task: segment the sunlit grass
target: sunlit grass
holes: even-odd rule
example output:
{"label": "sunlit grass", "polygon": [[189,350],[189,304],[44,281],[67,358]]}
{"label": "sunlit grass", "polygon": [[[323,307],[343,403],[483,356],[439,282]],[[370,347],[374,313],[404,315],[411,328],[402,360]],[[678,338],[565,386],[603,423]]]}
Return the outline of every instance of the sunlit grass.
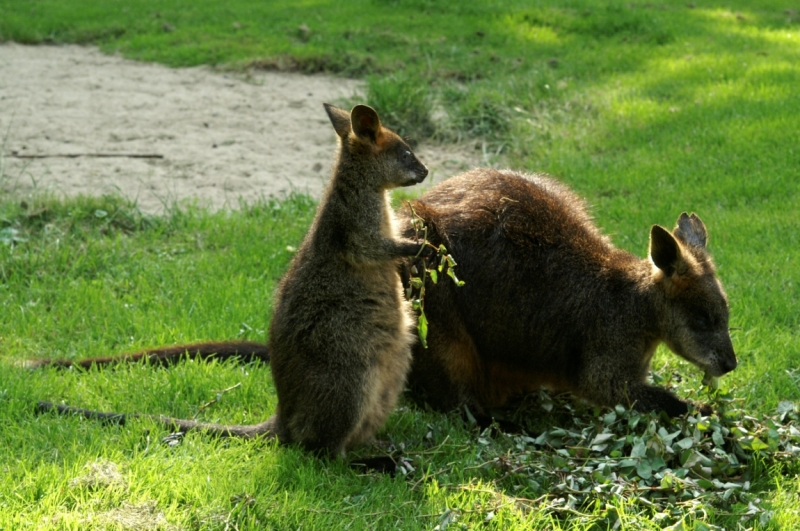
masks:
{"label": "sunlit grass", "polygon": [[[238,68],[248,64],[367,77],[368,102],[379,109],[387,124],[422,140],[477,142],[515,168],[553,173],[589,200],[598,223],[616,244],[644,257],[651,223],[671,227],[682,210],[698,212],[708,226],[711,250],[731,302],[731,324],[740,367],[721,381],[755,417],[771,414],[782,400],[799,401],[800,301],[800,16],[796,6],[782,1],[676,2],[648,5],[611,1],[457,3],[416,0],[346,2],[186,4],[178,1],[110,3],[0,1],[0,38],[32,43],[65,42],[98,43],[104,50],[175,66],[210,64]],[[583,515],[532,511],[514,500],[535,495],[532,487],[506,481],[503,470],[478,468],[492,457],[515,451],[511,439],[482,437],[455,415],[440,415],[403,405],[380,435],[415,455],[413,478],[359,477],[339,462],[324,463],[297,450],[267,442],[219,441],[195,433],[175,447],[160,443],[166,432],[145,419],[117,428],[76,419],[33,415],[31,406],[40,398],[100,409],[163,413],[230,422],[260,421],[273,412],[276,401],[268,366],[189,362],[164,371],[140,365],[105,371],[27,373],[14,363],[32,356],[81,357],[205,339],[265,339],[274,288],[313,213],[313,203],[299,197],[231,213],[174,210],[162,218],[148,218],[117,199],[44,201],[22,208],[19,202],[0,198],[0,279],[0,442],[6,450],[0,458],[0,528],[83,529],[92,514],[98,527],[114,528],[111,511],[124,508],[189,529],[213,529],[382,528],[429,529],[441,525],[511,529],[628,527],[660,529],[667,524],[626,503],[582,507]],[[717,513],[704,517],[686,515],[686,529],[710,525],[784,529],[798,527],[797,466],[761,468],[751,468],[773,520],[763,524]],[[93,488],[71,483],[98,459],[116,463],[127,488]],[[661,348],[653,366],[665,377],[677,372],[688,382],[700,381],[699,371]]]}

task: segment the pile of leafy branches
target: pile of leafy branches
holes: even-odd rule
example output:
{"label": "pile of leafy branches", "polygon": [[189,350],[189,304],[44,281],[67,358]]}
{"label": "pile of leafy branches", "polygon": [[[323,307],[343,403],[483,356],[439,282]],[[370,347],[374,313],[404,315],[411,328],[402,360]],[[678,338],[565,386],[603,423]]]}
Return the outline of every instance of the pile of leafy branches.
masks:
{"label": "pile of leafy branches", "polygon": [[[772,466],[795,463],[800,455],[800,411],[797,405],[787,401],[780,404],[775,415],[756,418],[739,409],[730,393],[706,388],[715,413],[707,416],[696,413],[673,419],[657,413],[642,413],[619,405],[612,410],[596,408],[577,403],[571,397],[551,396],[543,392],[532,399],[509,418],[521,416],[530,419],[533,407],[558,421],[534,437],[526,435],[503,435],[508,444],[494,444],[485,434],[477,441],[485,446],[479,466],[500,491],[524,493],[525,498],[515,498],[517,506],[597,523],[598,514],[613,528],[621,524],[619,507],[627,505],[649,514],[657,525],[681,529],[686,518],[707,521],[709,516],[734,516],[741,522],[766,524],[773,515],[758,494],[764,487],[751,490],[751,483],[758,480],[758,471]],[[718,529],[712,524],[703,524],[706,529]]]}

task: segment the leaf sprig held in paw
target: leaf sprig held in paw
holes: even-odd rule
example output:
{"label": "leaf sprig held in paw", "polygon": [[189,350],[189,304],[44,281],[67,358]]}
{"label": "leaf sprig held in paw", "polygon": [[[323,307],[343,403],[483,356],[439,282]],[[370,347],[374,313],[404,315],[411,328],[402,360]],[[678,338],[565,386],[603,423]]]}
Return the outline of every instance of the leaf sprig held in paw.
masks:
{"label": "leaf sprig held in paw", "polygon": [[[428,278],[435,284],[439,281],[439,274],[443,273],[450,277],[457,287],[464,286],[464,281],[457,278],[455,271],[456,261],[442,243],[437,247],[429,242],[427,238],[427,227],[422,219],[418,216],[410,202],[406,202],[411,213],[411,223],[415,230],[417,239],[424,241],[416,258],[420,260],[411,267],[411,274],[405,296],[412,302],[412,308],[419,313],[417,330],[422,346],[427,349],[428,322],[424,311],[425,283]],[[428,258],[422,256],[422,251],[427,247],[437,250],[436,254]]]}

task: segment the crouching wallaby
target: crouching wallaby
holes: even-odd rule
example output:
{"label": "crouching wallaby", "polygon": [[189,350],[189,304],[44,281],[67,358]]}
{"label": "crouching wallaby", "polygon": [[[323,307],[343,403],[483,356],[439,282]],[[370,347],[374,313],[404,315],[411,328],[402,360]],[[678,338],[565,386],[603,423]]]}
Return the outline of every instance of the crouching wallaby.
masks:
{"label": "crouching wallaby", "polygon": [[[641,411],[662,410],[674,417],[688,411],[689,405],[665,389],[644,383],[656,345],[663,342],[673,351],[716,377],[735,369],[737,362],[729,334],[727,300],[706,247],[707,231],[699,216],[682,213],[673,232],[656,225],[651,228],[649,259],[640,259],[616,247],[595,227],[581,199],[557,181],[543,176],[479,168],[443,182],[412,203],[417,216],[424,219],[431,244],[444,244],[458,261],[459,276],[467,282],[462,288],[443,282],[426,285],[425,310],[429,324],[428,349],[416,344],[409,383],[431,405],[444,411],[466,404],[481,415],[539,387],[569,392],[599,405],[627,404]],[[415,233],[406,218],[406,236]]]}
{"label": "crouching wallaby", "polygon": [[[424,243],[398,238],[387,190],[422,182],[429,172],[400,137],[382,125],[375,110],[360,104],[349,113],[326,103],[325,108],[339,138],[339,149],[332,176],[310,229],[278,287],[270,330],[268,354],[278,397],[277,413],[264,423],[244,426],[208,424],[165,417],[154,417],[163,424],[185,430],[198,428],[224,435],[251,437],[262,435],[277,436],[281,442],[298,443],[310,451],[341,457],[347,450],[369,440],[384,423],[404,386],[411,361],[412,317],[408,303],[403,299],[401,282],[397,272],[400,259],[420,254]],[[256,343],[224,343],[157,349],[123,357],[124,361],[145,357],[165,363],[185,352],[202,357],[221,351],[267,359],[267,349]],[[75,411],[91,417],[124,419],[120,416],[58,406],[60,411]],[[81,366],[121,360],[117,357],[79,361]],[[43,409],[54,406],[40,402]],[[70,365],[56,360],[55,365]]]}

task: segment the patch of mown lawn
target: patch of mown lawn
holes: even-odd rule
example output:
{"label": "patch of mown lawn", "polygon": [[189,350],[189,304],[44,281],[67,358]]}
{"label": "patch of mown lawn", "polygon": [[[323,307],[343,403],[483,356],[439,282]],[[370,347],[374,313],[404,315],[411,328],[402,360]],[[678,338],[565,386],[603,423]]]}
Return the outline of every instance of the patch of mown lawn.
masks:
{"label": "patch of mown lawn", "polygon": [[[149,519],[155,528],[244,529],[447,527],[606,529],[618,524],[630,528],[797,528],[798,467],[795,457],[782,458],[771,446],[775,434],[744,416],[764,423],[800,400],[800,320],[796,311],[800,293],[800,177],[800,10],[788,2],[703,1],[636,4],[625,2],[464,2],[427,0],[338,2],[190,3],[174,0],[115,3],[0,0],[0,39],[31,43],[90,42],[130,57],[178,66],[204,64],[323,71],[366,78],[367,98],[392,127],[424,140],[480,142],[512,167],[555,174],[589,200],[599,225],[621,246],[644,256],[651,223],[671,227],[682,210],[698,212],[709,228],[711,250],[730,300],[734,342],[741,365],[720,383],[751,432],[734,435],[755,453],[740,476],[702,479],[741,484],[727,498],[711,500],[672,483],[663,487],[669,503],[634,495],[648,467],[660,465],[637,444],[656,445],[647,425],[684,430],[660,418],[633,420],[627,412],[605,424],[609,411],[536,404],[523,413],[537,442],[479,430],[454,415],[438,415],[406,404],[380,434],[404,449],[414,470],[399,478],[356,475],[339,462],[329,463],[268,442],[217,441],[194,433],[173,447],[159,441],[167,434],[144,419],[124,427],[105,427],[76,419],[33,415],[31,406],[41,398],[101,409],[162,413],[236,422],[261,420],[275,409],[268,366],[188,362],[165,371],[141,365],[107,371],[27,372],[13,363],[32,356],[85,357],[168,343],[231,338],[264,339],[274,287],[312,217],[314,204],[300,196],[220,214],[190,209],[151,219],[115,198],[30,202],[0,200],[0,442],[7,450],[0,459],[0,527],[58,529],[120,526],[121,511]],[[686,394],[697,393],[700,372],[663,349],[655,357],[656,378]],[[601,434],[622,447],[619,463],[609,453],[583,473],[571,447],[559,447],[555,439],[580,445]],[[115,481],[92,488],[84,480],[97,460]],[[603,480],[613,472],[621,491],[607,498]],[[716,426],[697,430],[697,444],[708,445]],[[594,480],[601,489],[583,497]],[[638,471],[627,473],[634,452]]]}

